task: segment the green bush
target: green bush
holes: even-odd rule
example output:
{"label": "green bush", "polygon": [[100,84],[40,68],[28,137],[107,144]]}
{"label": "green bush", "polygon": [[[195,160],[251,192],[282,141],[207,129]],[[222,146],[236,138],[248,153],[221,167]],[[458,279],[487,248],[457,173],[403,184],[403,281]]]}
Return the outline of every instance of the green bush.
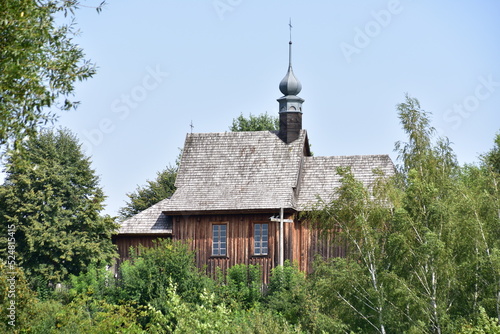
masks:
{"label": "green bush", "polygon": [[232,304],[236,307],[240,306],[247,309],[257,305],[262,295],[262,275],[260,265],[252,265],[238,264],[228,268],[224,283],[221,279],[217,290],[219,297],[223,302]]}
{"label": "green bush", "polygon": [[25,322],[29,319],[29,313],[32,305],[36,302],[37,298],[36,293],[30,289],[28,282],[23,271],[20,267],[14,266],[11,268],[2,261],[0,261],[0,315],[1,319],[0,324],[0,331],[5,333],[9,330],[22,327]]}
{"label": "green bush", "polygon": [[304,314],[305,308],[305,304],[307,303],[309,296],[307,292],[305,275],[287,261],[286,261],[284,266],[279,266],[272,269],[266,300],[268,307],[284,317],[288,321],[293,324],[299,324]]}
{"label": "green bush", "polygon": [[[92,294],[82,293],[74,293],[69,303],[62,302],[51,298],[57,298],[64,299],[60,295],[49,288],[45,288],[50,298],[39,299],[34,291],[30,289],[29,285],[21,268],[17,267],[12,269],[7,268],[4,263],[0,261],[0,288],[2,292],[0,302],[1,306],[0,313],[1,320],[0,325],[0,333],[6,333],[10,332],[17,333],[69,333],[73,334],[84,333],[143,333],[142,329],[137,320],[144,316],[144,312],[139,308],[126,305],[115,305],[93,298]],[[15,311],[11,315],[9,308],[11,301],[15,302]],[[11,276],[15,276],[15,290],[10,288]],[[13,292],[9,292],[14,290],[14,295],[8,296]]]}
{"label": "green bush", "polygon": [[124,300],[136,301],[142,305],[150,304],[158,310],[167,311],[165,308],[167,295],[167,289],[171,281],[176,285],[178,294],[187,302],[200,303],[199,296],[206,287],[210,290],[214,283],[195,266],[194,252],[189,250],[187,243],[165,239],[156,241],[155,247],[149,248],[140,246],[137,254],[129,261],[125,261],[120,267],[120,276],[119,289],[121,293],[119,297]]}
{"label": "green bush", "polygon": [[266,306],[271,310],[282,317],[292,325],[298,325],[304,330],[309,333],[345,333],[347,327],[337,318],[326,315],[321,312],[319,301],[313,293],[311,286],[304,273],[286,260],[284,266],[278,266],[272,270],[266,298]]}
{"label": "green bush", "polygon": [[271,310],[261,309],[253,309],[249,310],[245,310],[232,313],[231,329],[227,332],[236,334],[241,333],[264,334],[285,333],[283,334],[292,333],[304,333],[300,330],[300,326],[295,326],[288,323],[284,318],[274,314]]}
{"label": "green bush", "polygon": [[206,290],[200,294],[201,304],[187,303],[177,294],[175,285],[171,284],[167,289],[166,308],[168,312],[164,313],[150,306],[149,308],[150,316],[150,321],[147,329],[148,333],[170,333],[183,334],[200,333],[251,334],[300,333],[299,329],[290,325],[283,319],[275,315],[268,311],[257,309],[246,310],[230,308],[223,303],[218,303],[214,293],[211,293]]}
{"label": "green bush", "polygon": [[113,295],[118,292],[116,288],[117,282],[112,271],[111,271],[105,267],[100,267],[94,263],[88,267],[87,272],[83,272],[78,275],[70,275],[69,280],[69,293],[70,297],[74,297],[80,295],[90,296],[96,299],[102,299],[111,302],[116,301]]}
{"label": "green bush", "polygon": [[500,326],[498,323],[498,319],[490,318],[486,313],[485,309],[482,307],[480,307],[480,312],[477,316],[475,324],[468,323],[463,325],[459,334],[500,334]]}
{"label": "green bush", "polygon": [[30,317],[28,322],[24,324],[21,332],[38,333],[42,334],[51,333],[85,334],[90,333],[145,333],[137,321],[140,315],[140,311],[130,306],[109,304],[103,301],[99,301],[88,298],[76,298],[75,300],[66,305],[54,300],[41,301],[34,303],[31,307]]}

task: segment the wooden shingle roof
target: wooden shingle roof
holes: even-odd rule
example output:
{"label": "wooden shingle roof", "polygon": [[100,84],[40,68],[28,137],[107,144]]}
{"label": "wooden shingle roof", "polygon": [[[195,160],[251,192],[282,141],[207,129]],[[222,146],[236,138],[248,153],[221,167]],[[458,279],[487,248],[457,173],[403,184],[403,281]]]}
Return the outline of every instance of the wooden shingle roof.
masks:
{"label": "wooden shingle roof", "polygon": [[275,212],[281,207],[298,211],[309,210],[319,197],[328,201],[341,181],[336,169],[341,166],[350,166],[355,177],[368,187],[379,177],[373,170],[378,170],[389,177],[395,173],[395,168],[389,156],[383,155],[314,157],[310,156],[306,130],[301,130],[299,138],[290,144],[285,144],[275,133],[267,131],[214,133],[196,133],[187,135],[175,185],[177,189],[171,198],[162,201],[123,222],[119,234],[171,233],[171,227],[167,219],[168,215],[195,214],[206,214],[222,212],[240,213],[251,212]]}
{"label": "wooden shingle roof", "polygon": [[170,199],[166,199],[159,202],[145,210],[121,222],[121,226],[118,231],[119,234],[172,234],[172,222],[163,212],[163,207]]}
{"label": "wooden shingle roof", "polygon": [[274,209],[282,207],[289,208],[293,207],[294,197],[293,189],[297,187],[301,162],[303,158],[303,152],[307,137],[306,131],[302,130],[298,139],[290,144],[285,144],[275,133],[267,131],[188,134],[186,140],[176,181],[177,190],[163,208],[165,212],[177,213],[182,212],[249,211]]}
{"label": "wooden shingle roof", "polygon": [[370,188],[380,175],[373,172],[377,170],[383,174],[381,175],[392,176],[395,172],[395,167],[392,161],[388,155],[358,155],[354,156],[341,156],[319,157],[305,157],[301,186],[296,205],[296,210],[301,211],[308,210],[318,201],[318,197],[325,201],[329,202],[334,194],[334,190],[340,186],[340,177],[337,173],[337,167],[350,167],[351,171],[356,179],[362,182],[366,188]]}

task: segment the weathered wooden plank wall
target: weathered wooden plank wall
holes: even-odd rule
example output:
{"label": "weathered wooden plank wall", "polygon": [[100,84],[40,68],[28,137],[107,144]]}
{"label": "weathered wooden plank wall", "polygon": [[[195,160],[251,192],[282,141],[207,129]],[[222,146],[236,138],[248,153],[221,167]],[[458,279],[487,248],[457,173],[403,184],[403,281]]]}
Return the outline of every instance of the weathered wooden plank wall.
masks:
{"label": "weathered wooden plank wall", "polygon": [[[272,268],[277,267],[279,260],[279,222],[271,222],[268,218],[276,213],[264,214],[187,215],[173,217],[173,232],[172,236],[143,235],[139,236],[125,235],[116,236],[114,240],[117,245],[120,256],[118,264],[130,258],[129,250],[131,246],[137,247],[141,244],[146,247],[153,247],[153,241],[159,237],[171,237],[175,240],[186,240],[195,254],[196,265],[215,279],[219,268],[224,275],[228,268],[237,264],[260,265],[262,270],[262,278],[264,283],[268,283]],[[296,264],[301,271],[311,273],[314,259],[317,253],[324,258],[345,257],[347,248],[346,243],[339,240],[335,231],[325,236],[320,236],[319,232],[313,228],[311,222],[299,220],[294,214],[286,214],[284,219],[292,219],[294,223],[284,223],[284,259]],[[213,224],[227,224],[227,256],[212,256],[212,228]],[[254,256],[254,250],[253,227],[255,223],[268,223],[268,254],[263,256]]]}
{"label": "weathered wooden plank wall", "polygon": [[130,259],[130,247],[138,248],[140,244],[145,247],[153,247],[154,244],[153,241],[160,238],[170,238],[170,235],[118,235],[113,237],[113,241],[117,246],[119,257],[117,264],[118,265],[124,261]]}
{"label": "weathered wooden plank wall", "polygon": [[[293,247],[287,249],[288,254],[291,254],[290,259],[297,264],[300,270],[310,274],[313,269],[313,263],[317,255],[319,255],[324,259],[339,257],[346,257],[347,245],[345,241],[340,239],[336,230],[330,232],[322,235],[313,225],[310,221],[304,220],[300,220],[294,216],[293,232],[290,240]],[[292,226],[289,227],[291,230]]]}
{"label": "weathered wooden plank wall", "polygon": [[[196,253],[196,263],[199,268],[205,268],[206,272],[214,278],[217,271],[217,266],[224,274],[229,267],[238,264],[261,264],[263,279],[267,284],[271,268],[276,266],[278,259],[277,240],[278,242],[278,224],[269,221],[270,214],[248,214],[246,215],[222,215],[200,216],[178,216],[174,217],[173,226],[173,238],[176,240],[190,240],[191,247]],[[253,225],[256,223],[267,223],[269,227],[268,237],[269,235],[268,255],[262,256],[254,256],[253,243]],[[212,256],[212,224],[227,224],[227,255],[222,257],[218,256]]]}

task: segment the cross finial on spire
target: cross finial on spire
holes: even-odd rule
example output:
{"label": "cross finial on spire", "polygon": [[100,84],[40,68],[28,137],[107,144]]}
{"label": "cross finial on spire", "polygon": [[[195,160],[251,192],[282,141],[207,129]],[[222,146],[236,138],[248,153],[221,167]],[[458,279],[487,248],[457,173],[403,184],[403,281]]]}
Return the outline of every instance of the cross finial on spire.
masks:
{"label": "cross finial on spire", "polygon": [[192,120],[191,121],[190,125],[191,131],[192,134],[193,132],[193,130],[194,126]]}
{"label": "cross finial on spire", "polygon": [[291,21],[291,17],[289,20],[290,39],[289,42],[289,67],[291,67],[291,62],[292,62],[291,58],[292,54],[291,55],[292,51],[292,26],[293,28]]}

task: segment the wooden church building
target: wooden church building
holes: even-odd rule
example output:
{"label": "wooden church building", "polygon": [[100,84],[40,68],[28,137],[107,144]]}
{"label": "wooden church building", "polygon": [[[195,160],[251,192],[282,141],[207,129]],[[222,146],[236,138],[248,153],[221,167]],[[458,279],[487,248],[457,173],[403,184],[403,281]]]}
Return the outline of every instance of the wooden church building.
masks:
{"label": "wooden church building", "polygon": [[[287,259],[297,264],[301,270],[310,272],[316,253],[326,257],[343,256],[346,248],[341,245],[328,245],[320,240],[309,222],[300,219],[299,213],[310,209],[319,198],[330,199],[340,180],[335,168],[342,166],[349,166],[355,177],[368,187],[375,181],[379,174],[374,173],[375,168],[389,176],[395,173],[395,169],[389,155],[337,156],[312,156],[309,147],[307,131],[302,129],[303,101],[298,95],[302,87],[293,72],[290,61],[286,75],[280,83],[279,88],[283,96],[278,98],[280,131],[233,132],[217,133],[189,133],[186,138],[175,185],[177,190],[171,197],[160,202],[124,221],[114,240],[118,247],[121,262],[129,257],[129,247],[138,245],[151,246],[154,239],[165,238],[188,241],[195,252],[198,267],[205,268],[209,274],[215,274],[217,266],[224,271],[235,264],[258,264],[262,266],[264,282],[268,280],[270,270]],[[288,48],[291,60],[291,41]]]}

